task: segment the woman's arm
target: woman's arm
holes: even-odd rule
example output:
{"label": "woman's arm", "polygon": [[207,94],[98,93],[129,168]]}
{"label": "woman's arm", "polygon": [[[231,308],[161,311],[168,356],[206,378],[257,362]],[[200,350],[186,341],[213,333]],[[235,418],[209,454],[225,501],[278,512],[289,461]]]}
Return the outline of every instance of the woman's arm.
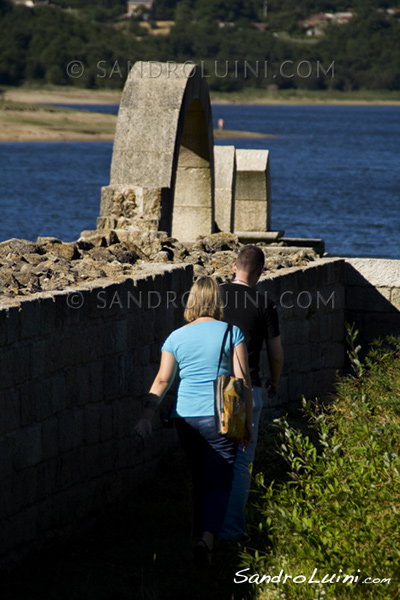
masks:
{"label": "woman's arm", "polygon": [[141,418],[135,426],[135,430],[142,438],[146,437],[152,433],[151,420],[163,398],[171,385],[175,377],[177,369],[177,363],[175,357],[170,352],[163,350],[161,356],[161,361],[159,370],[150,389],[148,397]]}
{"label": "woman's arm", "polygon": [[244,380],[244,393],[246,404],[246,431],[244,443],[244,447],[248,447],[251,443],[252,439],[252,426],[253,402],[252,389],[249,369],[247,348],[244,341],[234,347],[233,362],[234,376]]}

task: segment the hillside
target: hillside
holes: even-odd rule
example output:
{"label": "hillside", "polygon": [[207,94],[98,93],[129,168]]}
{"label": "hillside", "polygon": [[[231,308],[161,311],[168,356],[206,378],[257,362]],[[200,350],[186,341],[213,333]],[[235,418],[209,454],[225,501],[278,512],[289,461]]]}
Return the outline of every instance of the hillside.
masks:
{"label": "hillside", "polygon": [[90,89],[121,89],[132,64],[137,60],[181,62],[194,61],[201,64],[211,90],[229,93],[244,88],[354,91],[359,90],[400,90],[400,67],[396,57],[400,55],[400,11],[386,1],[354,2],[351,9],[341,0],[326,1],[230,0],[159,0],[151,11],[141,11],[128,18],[126,2],[106,0],[100,5],[92,0],[54,0],[48,4],[41,2],[29,7],[0,0],[0,85],[18,86],[28,83],[67,85]]}

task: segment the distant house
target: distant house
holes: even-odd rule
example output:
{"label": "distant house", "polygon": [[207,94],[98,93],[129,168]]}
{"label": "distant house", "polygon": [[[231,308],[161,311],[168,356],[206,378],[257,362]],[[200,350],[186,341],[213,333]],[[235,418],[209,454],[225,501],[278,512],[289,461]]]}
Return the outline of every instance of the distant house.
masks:
{"label": "distant house", "polygon": [[306,36],[319,36],[323,34],[323,30],[326,25],[329,21],[330,17],[328,13],[321,13],[319,14],[315,14],[310,16],[309,18],[302,21],[300,23],[306,31]]}
{"label": "distant house", "polygon": [[390,15],[400,19],[400,8],[388,8],[386,12]]}
{"label": "distant house", "polygon": [[330,23],[338,25],[343,25],[349,22],[349,21],[355,14],[350,11],[348,12],[326,13],[322,13],[311,15],[309,18],[302,21],[300,23],[306,31],[306,36],[319,36],[323,35],[325,26]]}
{"label": "distant house", "polygon": [[153,7],[154,0],[128,0],[127,5],[127,16],[130,17],[140,12],[140,10],[151,11]]}
{"label": "distant house", "polygon": [[13,4],[18,5],[25,6],[29,8],[33,8],[43,6],[48,6],[55,7],[56,5],[49,2],[49,0],[41,0],[37,1],[33,0],[13,0]]}
{"label": "distant house", "polygon": [[349,11],[350,12],[341,12],[333,13],[332,16],[332,22],[335,24],[340,25],[347,24],[351,19],[354,15],[354,13]]}

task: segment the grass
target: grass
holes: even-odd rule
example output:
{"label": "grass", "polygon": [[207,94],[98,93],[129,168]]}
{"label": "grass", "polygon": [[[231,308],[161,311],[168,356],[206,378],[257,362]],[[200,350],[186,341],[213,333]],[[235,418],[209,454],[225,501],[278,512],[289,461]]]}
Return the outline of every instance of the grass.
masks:
{"label": "grass", "polygon": [[[400,523],[399,518],[400,494],[400,340],[392,340],[389,348],[381,343],[372,348],[363,365],[357,358],[358,350],[354,345],[350,356],[356,374],[340,379],[332,406],[312,408],[311,402],[304,404],[314,435],[290,426],[285,420],[281,420],[280,455],[289,466],[289,479],[272,484],[259,473],[259,492],[253,501],[253,524],[270,540],[263,552],[253,553],[246,551],[243,561],[252,573],[279,574],[281,570],[293,577],[305,577],[295,582],[279,583],[267,582],[259,587],[260,599],[281,598],[288,600],[317,600],[324,598],[335,600],[360,600],[364,598],[394,600],[400,597]],[[319,584],[307,583],[316,568]],[[325,575],[333,581],[321,581]],[[343,580],[345,575],[349,576],[347,584]]]}
{"label": "grass", "polygon": [[400,92],[396,90],[395,91],[383,90],[362,90],[350,92],[343,92],[335,90],[315,90],[285,89],[273,91],[268,91],[264,89],[252,88],[244,88],[236,92],[220,92],[212,91],[210,95],[212,103],[231,103],[236,104],[266,103],[270,102],[275,103],[309,104],[322,103],[322,104],[337,103],[351,104],[364,103],[378,104],[383,103],[400,103]]}

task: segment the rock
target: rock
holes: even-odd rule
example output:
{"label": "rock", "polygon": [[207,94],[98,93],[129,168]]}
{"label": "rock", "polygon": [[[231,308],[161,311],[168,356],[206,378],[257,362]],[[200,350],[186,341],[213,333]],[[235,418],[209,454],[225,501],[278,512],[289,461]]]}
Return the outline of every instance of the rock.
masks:
{"label": "rock", "polygon": [[198,250],[208,252],[216,252],[226,250],[231,250],[231,251],[239,249],[239,242],[238,238],[235,234],[231,233],[218,233],[214,234],[211,234],[207,236],[199,236],[196,241],[193,245],[193,250]]}
{"label": "rock", "polygon": [[167,251],[161,250],[161,251],[157,253],[154,257],[154,262],[168,262],[170,259]]}
{"label": "rock", "polygon": [[40,250],[39,246],[35,243],[27,240],[21,239],[14,238],[7,240],[0,243],[0,256],[7,257],[8,255],[17,257],[30,253],[38,253]]}
{"label": "rock", "polygon": [[98,246],[107,247],[112,244],[118,243],[120,241],[117,234],[115,230],[111,229],[106,229],[99,231],[100,230],[88,231],[86,230],[81,232],[81,236],[78,240],[78,245],[90,243],[94,246]]}
{"label": "rock", "polygon": [[91,249],[88,252],[91,258],[96,261],[101,261],[110,262],[114,260],[115,260],[115,256],[106,248],[100,246],[96,246]]}
{"label": "rock", "polygon": [[64,258],[68,261],[80,259],[81,255],[77,242],[63,242],[57,238],[51,237],[38,237],[37,239],[40,253],[44,254],[51,253],[57,257]]}
{"label": "rock", "polygon": [[46,256],[41,254],[33,253],[28,253],[24,255],[24,258],[30,265],[35,266],[39,265],[41,263],[46,260]]}
{"label": "rock", "polygon": [[[61,290],[68,286],[103,277],[119,279],[135,275],[140,269],[139,262],[180,262],[193,264],[195,278],[202,276],[213,276],[220,282],[232,280],[232,265],[241,246],[235,234],[220,233],[201,236],[193,243],[182,243],[163,232],[145,232],[131,228],[122,233],[111,230],[99,232],[82,232],[81,238],[76,242],[65,242],[53,237],[39,237],[36,242],[12,238],[0,244],[0,295],[4,298],[31,294],[43,290]],[[264,270],[271,271],[287,267],[302,266],[317,257],[315,251],[307,247],[267,246],[260,245],[266,257]]]}
{"label": "rock", "polygon": [[36,243],[39,245],[44,245],[51,244],[49,245],[55,244],[59,244],[64,243],[60,239],[55,237],[49,236],[39,236],[37,239]]}
{"label": "rock", "polygon": [[137,252],[131,248],[128,244],[124,243],[114,244],[109,246],[109,250],[119,262],[132,264],[136,263],[139,258]]}

